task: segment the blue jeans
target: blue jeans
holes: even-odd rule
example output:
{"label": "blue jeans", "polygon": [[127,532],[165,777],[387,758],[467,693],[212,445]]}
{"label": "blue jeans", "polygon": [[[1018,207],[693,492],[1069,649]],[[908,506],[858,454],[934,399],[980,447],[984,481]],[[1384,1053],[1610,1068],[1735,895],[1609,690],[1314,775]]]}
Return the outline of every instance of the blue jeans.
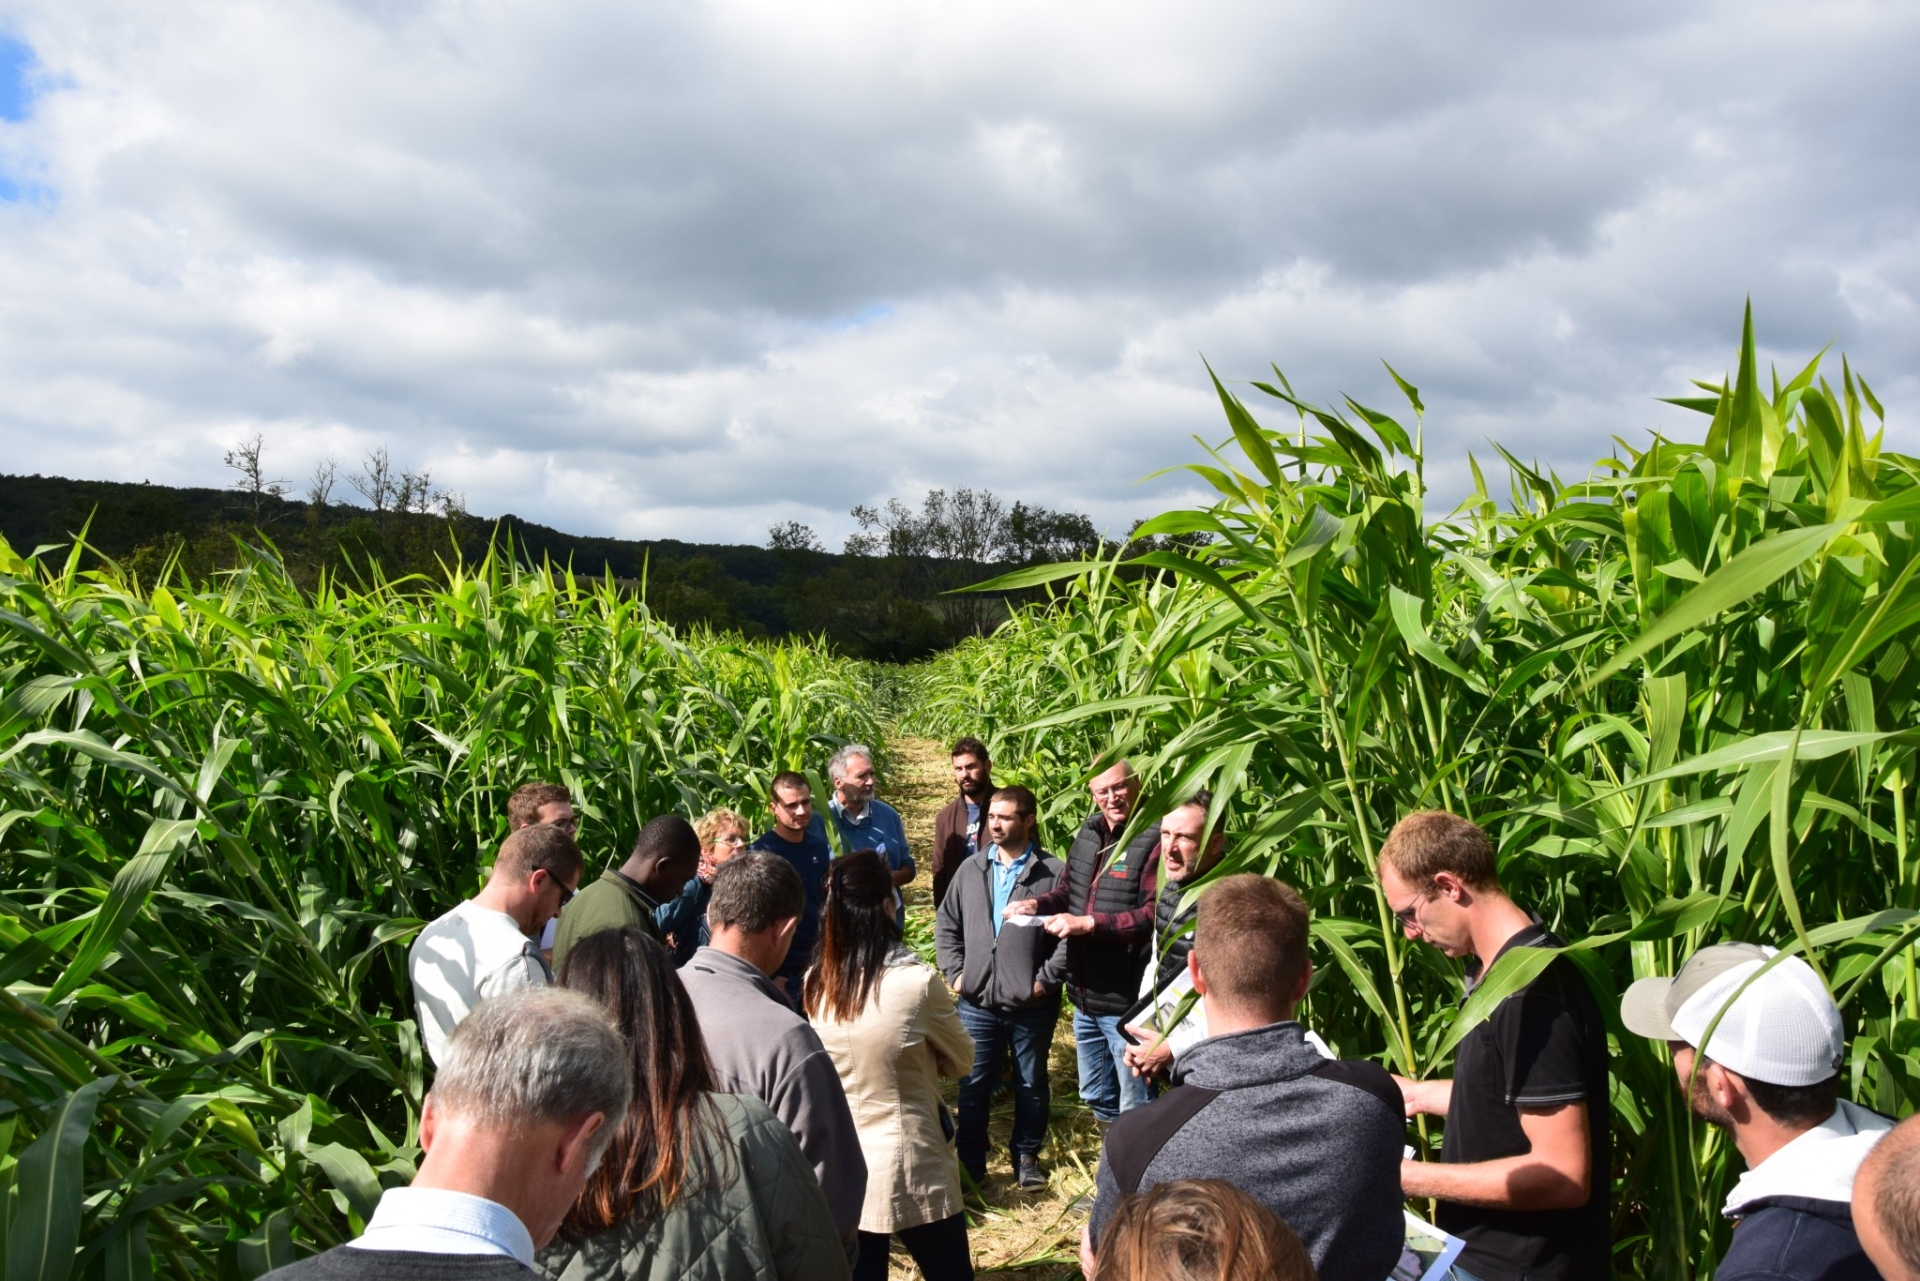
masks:
{"label": "blue jeans", "polygon": [[1015,1011],[998,1011],[981,1007],[963,997],[956,1002],[960,1019],[975,1043],[972,1071],[959,1082],[955,1148],[962,1165],[977,1170],[985,1164],[989,1146],[988,1127],[992,1092],[1009,1049],[1014,1063],[1014,1115],[1010,1145],[1014,1157],[1037,1155],[1045,1139],[1050,1111],[1048,1053],[1060,1012],[1055,1004]]}
{"label": "blue jeans", "polygon": [[1078,1059],[1080,1096],[1100,1121],[1111,1121],[1121,1113],[1143,1105],[1155,1097],[1156,1091],[1150,1083],[1134,1075],[1124,1064],[1123,1056],[1128,1043],[1121,1035],[1122,1015],[1092,1015],[1076,1010],[1073,1017]]}

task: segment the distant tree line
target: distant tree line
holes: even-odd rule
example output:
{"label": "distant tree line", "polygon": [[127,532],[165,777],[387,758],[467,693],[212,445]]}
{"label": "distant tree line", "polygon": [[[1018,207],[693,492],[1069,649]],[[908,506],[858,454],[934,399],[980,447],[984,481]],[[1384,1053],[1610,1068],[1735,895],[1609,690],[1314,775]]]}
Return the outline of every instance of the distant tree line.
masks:
{"label": "distant tree line", "polygon": [[[235,479],[227,490],[0,475],[0,533],[22,554],[85,536],[89,555],[111,558],[152,583],[168,572],[201,579],[239,566],[259,548],[277,557],[308,588],[325,576],[352,581],[420,575],[438,579],[455,557],[478,560],[491,544],[510,548],[519,559],[597,577],[610,574],[669,621],[761,636],[819,635],[852,656],[910,662],[998,625],[1010,607],[1033,594],[954,593],[1017,567],[1115,552],[1086,515],[1006,501],[985,489],[932,490],[914,507],[899,500],[851,509],[857,528],[839,553],[827,552],[811,527],[792,521],[772,528],[766,547],[611,539],[569,534],[510,515],[488,520],[471,515],[462,494],[436,486],[427,469],[412,470],[383,447],[369,451],[355,467],[330,457],[315,468],[299,493],[270,468],[258,434],[223,453]],[[336,501],[343,488],[360,502]]]}

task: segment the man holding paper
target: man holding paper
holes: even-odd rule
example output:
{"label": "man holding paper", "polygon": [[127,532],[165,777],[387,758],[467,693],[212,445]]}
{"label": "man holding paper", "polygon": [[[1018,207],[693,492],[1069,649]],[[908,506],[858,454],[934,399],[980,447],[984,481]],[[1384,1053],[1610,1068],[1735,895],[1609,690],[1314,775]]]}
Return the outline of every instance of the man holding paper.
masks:
{"label": "man holding paper", "polygon": [[1127,1017],[1127,1030],[1138,1040],[1124,1051],[1124,1064],[1134,1076],[1148,1080],[1163,1079],[1174,1061],[1175,1049],[1154,1030],[1143,1025],[1145,1013],[1155,1006],[1161,994],[1186,970],[1187,957],[1192,947],[1192,926],[1199,901],[1181,905],[1191,888],[1224,857],[1224,833],[1217,829],[1209,833],[1205,824],[1213,803],[1213,794],[1203,788],[1163,818],[1160,825],[1160,857],[1163,876],[1159,887],[1153,939],[1157,965],[1151,967],[1139,1001]]}
{"label": "man holding paper", "polygon": [[1044,930],[1065,941],[1067,992],[1073,1006],[1080,1095],[1102,1124],[1153,1099],[1152,1086],[1120,1067],[1127,1044],[1122,1028],[1124,1016],[1135,1003],[1151,940],[1160,845],[1158,824],[1142,828],[1121,848],[1140,790],[1140,781],[1127,761],[1121,759],[1095,775],[1088,784],[1095,807],[1068,849],[1066,874],[1050,893],[1008,905],[1009,914],[1045,916]]}
{"label": "man holding paper", "polygon": [[1046,1057],[1060,1013],[1060,989],[1066,962],[1065,948],[1032,917],[1007,917],[1009,903],[1048,894],[1065,874],[1062,864],[1039,848],[1035,838],[1037,799],[1028,788],[1013,786],[994,792],[984,822],[992,844],[964,860],[951,880],[936,917],[937,962],[956,993],[959,1016],[976,1046],[972,1070],[959,1085],[956,1148],[961,1164],[977,1184],[985,1179],[990,1097],[1008,1051],[1013,1057],[1015,1110],[1010,1149],[1017,1180],[1024,1189],[1047,1185],[1037,1157],[1045,1138],[1050,1107]]}

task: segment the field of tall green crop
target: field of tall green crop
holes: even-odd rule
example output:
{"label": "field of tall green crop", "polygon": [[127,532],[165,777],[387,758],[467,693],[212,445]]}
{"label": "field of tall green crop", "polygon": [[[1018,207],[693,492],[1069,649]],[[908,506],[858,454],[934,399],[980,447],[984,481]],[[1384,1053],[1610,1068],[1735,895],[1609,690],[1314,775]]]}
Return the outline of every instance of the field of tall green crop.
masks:
{"label": "field of tall green crop", "polygon": [[[1172,536],[1169,546],[1131,561],[1025,571],[1004,585],[1059,584],[1057,600],[939,658],[918,675],[911,717],[922,733],[984,736],[1003,779],[1042,786],[1047,835],[1062,842],[1088,806],[1081,782],[1098,752],[1126,752],[1147,779],[1146,816],[1206,784],[1227,816],[1230,855],[1219,873],[1255,869],[1295,883],[1314,905],[1317,979],[1302,1016],[1347,1055],[1374,1057],[1411,1076],[1444,1074],[1459,1035],[1548,958],[1526,949],[1502,963],[1461,1011],[1459,967],[1401,936],[1372,877],[1377,848],[1400,815],[1436,806],[1474,817],[1496,837],[1506,887],[1562,935],[1615,1019],[1618,992],[1637,977],[1669,973],[1699,945],[1728,939],[1772,943],[1807,956],[1842,1004],[1852,1041],[1844,1088],[1854,1099],[1900,1116],[1920,1103],[1920,859],[1913,814],[1920,632],[1920,461],[1881,450],[1880,405],[1844,362],[1835,387],[1814,363],[1784,383],[1760,370],[1749,320],[1734,376],[1677,402],[1700,412],[1700,439],[1627,443],[1578,482],[1543,474],[1502,451],[1510,489],[1496,495],[1475,466],[1477,492],[1452,516],[1425,510],[1419,392],[1394,375],[1412,413],[1403,421],[1349,399],[1331,410],[1298,400],[1283,377],[1251,384],[1273,411],[1262,425],[1240,398],[1219,389],[1231,436],[1188,469],[1218,497],[1207,507],[1164,513],[1138,533]],[[1616,1268],[1623,1277],[1704,1278],[1727,1241],[1719,1207],[1742,1162],[1719,1133],[1690,1119],[1662,1047],[1614,1027]]]}
{"label": "field of tall green crop", "polygon": [[476,891],[505,828],[505,798],[522,781],[559,780],[574,789],[582,846],[596,865],[627,850],[647,817],[729,803],[759,819],[772,771],[820,762],[844,738],[877,738],[871,670],[805,644],[767,645],[672,632],[617,590],[490,560],[433,584],[412,581],[302,594],[267,553],[214,586],[136,584],[115,571],[79,573],[79,558],[25,559],[0,541],[0,1238],[6,1278],[246,1277],[356,1233],[385,1185],[411,1176],[423,1072],[404,960],[419,925]]}

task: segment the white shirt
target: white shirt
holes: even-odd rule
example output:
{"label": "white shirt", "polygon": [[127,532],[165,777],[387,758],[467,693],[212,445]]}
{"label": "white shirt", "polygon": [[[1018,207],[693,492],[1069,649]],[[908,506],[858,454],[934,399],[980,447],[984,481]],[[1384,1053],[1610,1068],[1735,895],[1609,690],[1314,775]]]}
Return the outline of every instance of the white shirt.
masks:
{"label": "white shirt", "polygon": [[462,1192],[436,1188],[401,1187],[385,1190],[364,1234],[347,1244],[354,1249],[444,1254],[510,1256],[531,1269],[534,1258],[534,1245],[526,1226],[514,1213],[496,1202]]}
{"label": "white shirt", "polygon": [[1833,1116],[1795,1137],[1741,1177],[1729,1192],[1722,1214],[1730,1218],[1743,1216],[1755,1203],[1776,1197],[1849,1203],[1856,1171],[1873,1147],[1894,1124],[1890,1119],[1845,1099],[1839,1099]]}
{"label": "white shirt", "polygon": [[469,899],[425,927],[410,948],[409,965],[420,1030],[427,1052],[436,1066],[440,1064],[452,1030],[481,999],[526,987],[550,985],[552,976],[536,945],[508,914],[481,907]]}

